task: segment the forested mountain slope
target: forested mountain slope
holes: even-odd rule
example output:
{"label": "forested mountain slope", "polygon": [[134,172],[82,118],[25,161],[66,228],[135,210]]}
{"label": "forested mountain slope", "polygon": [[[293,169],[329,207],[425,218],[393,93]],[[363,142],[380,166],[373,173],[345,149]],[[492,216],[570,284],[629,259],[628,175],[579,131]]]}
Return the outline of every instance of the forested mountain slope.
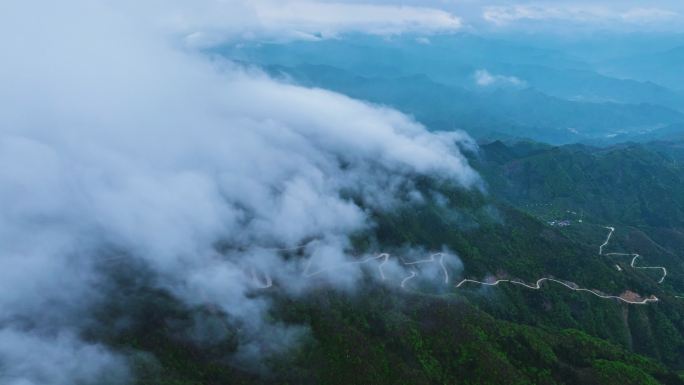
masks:
{"label": "forested mountain slope", "polygon": [[[112,332],[92,331],[119,348],[153,352],[159,359],[151,362],[142,355],[137,358],[141,384],[304,383],[354,384],[383,383],[543,384],[682,384],[676,372],[684,366],[684,300],[676,298],[684,274],[674,266],[663,285],[655,272],[630,268],[628,259],[599,255],[598,249],[608,234],[597,214],[564,229],[549,225],[536,213],[525,209],[522,199],[512,204],[492,186],[489,192],[466,191],[436,180],[420,179],[415,182],[425,199],[391,212],[375,212],[376,228],[358,235],[350,253],[390,253],[392,258],[407,260],[424,258],[431,252],[447,249],[459,256],[462,266],[455,260],[447,260],[449,282],[422,274],[430,268],[417,266],[418,277],[407,283],[389,280],[379,285],[376,278],[382,267],[380,260],[368,261],[367,283],[346,294],[324,288],[295,299],[280,295],[277,281],[273,286],[253,293],[274,302],[273,321],[308,329],[310,333],[282,355],[261,357],[262,365],[255,373],[254,368],[231,364],[236,326],[213,308],[185,308],[143,282],[128,282],[129,290],[102,309],[103,322],[119,323],[118,308],[131,303],[137,316]],[[487,167],[497,167],[514,159],[539,156],[555,149],[534,144],[509,147],[501,143],[483,147],[482,159],[490,159]],[[595,293],[576,291],[547,280],[538,291],[511,283],[490,287],[474,284],[456,286],[464,278],[489,282],[493,279],[508,279],[533,284],[541,277],[552,277]],[[199,319],[211,326],[213,348],[202,347],[177,331]],[[634,246],[625,235],[632,227],[623,219],[608,247],[623,251]],[[638,306],[600,297],[594,293],[645,297],[656,296],[659,301]]]}

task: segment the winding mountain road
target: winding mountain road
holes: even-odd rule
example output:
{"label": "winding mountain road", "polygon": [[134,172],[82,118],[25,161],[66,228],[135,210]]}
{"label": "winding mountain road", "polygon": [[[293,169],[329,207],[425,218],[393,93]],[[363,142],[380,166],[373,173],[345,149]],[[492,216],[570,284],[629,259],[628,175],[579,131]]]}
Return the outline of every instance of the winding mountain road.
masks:
{"label": "winding mountain road", "polygon": [[618,253],[606,253],[603,255],[610,256],[629,256],[633,257],[630,263],[630,267],[637,269],[645,269],[660,270],[662,273],[662,277],[658,281],[658,283],[663,283],[663,282],[667,276],[667,268],[660,266],[635,266],[635,261],[639,258],[643,258],[640,254]]}
{"label": "winding mountain road", "polygon": [[408,281],[416,277],[417,273],[413,270],[411,270],[410,275],[401,280],[400,287],[403,289]]}
{"label": "winding mountain road", "polygon": [[605,295],[593,290],[574,286],[574,284],[570,284],[553,278],[544,277],[536,281],[533,286],[522,281],[502,279],[491,282],[484,282],[468,279],[464,279],[455,286],[458,288],[467,283],[472,283],[489,286],[495,286],[501,283],[508,283],[525,287],[530,289],[537,290],[541,289],[541,284],[547,281],[557,283],[571,290],[576,291],[588,292],[600,298],[607,299],[615,299],[629,304],[642,305],[659,301],[657,297],[653,296],[640,301],[634,301],[617,296],[609,295]]}
{"label": "winding mountain road", "polygon": [[353,265],[358,265],[367,263],[374,260],[383,259],[383,261],[378,265],[378,269],[382,279],[385,280],[386,278],[384,272],[382,268],[389,261],[390,254],[386,253],[381,253],[376,256],[367,258],[363,260],[359,261],[353,261],[340,264],[327,268],[322,269],[311,273],[309,271],[311,263],[311,260],[308,261],[304,271],[303,276],[308,278],[330,271],[336,270],[346,266]]}
{"label": "winding mountain road", "polygon": [[447,284],[449,283],[449,275],[447,270],[444,264],[445,253],[433,253],[428,259],[411,262],[404,262],[403,265],[413,265],[425,263],[435,263],[435,257],[439,255],[440,257],[438,262],[444,274],[444,283]]}
{"label": "winding mountain road", "polygon": [[[573,291],[579,291],[588,292],[600,298],[607,299],[615,299],[629,304],[640,305],[645,305],[652,302],[658,302],[659,300],[656,296],[652,295],[646,299],[640,300],[632,300],[621,296],[605,295],[595,290],[578,287],[573,284],[569,284],[557,279],[545,277],[540,279],[533,285],[517,280],[502,279],[491,282],[486,282],[469,279],[464,279],[455,286],[458,288],[467,283],[477,284],[487,286],[496,286],[501,283],[508,283],[523,286],[530,289],[539,290],[542,283],[548,281],[557,283]],[[605,227],[609,232],[604,242],[599,247],[599,255],[612,255],[633,256],[630,266],[636,269],[662,269],[663,275],[657,283],[662,283],[667,275],[667,270],[663,267],[651,267],[653,266],[643,267],[635,266],[635,261],[641,256],[638,254],[614,253],[603,253],[603,249],[607,247],[615,230],[615,227]],[[616,264],[618,271],[623,270]]]}
{"label": "winding mountain road", "polygon": [[635,266],[635,263],[638,258],[642,258],[642,256],[638,254],[634,253],[616,253],[618,252],[603,253],[603,248],[607,246],[612,235],[615,229],[612,227],[604,227],[610,231],[605,242],[600,246],[599,251],[599,255],[612,256],[629,256],[633,257],[630,263],[630,267],[637,269],[654,270],[658,270],[662,271],[662,277],[658,281],[659,284],[664,282],[664,281],[667,276],[667,268],[660,266]]}
{"label": "winding mountain road", "polygon": [[[619,296],[604,294],[596,290],[579,287],[575,284],[550,277],[544,277],[537,280],[533,285],[517,279],[498,279],[494,281],[480,281],[472,279],[463,279],[454,286],[457,290],[468,284],[492,287],[504,283],[521,286],[533,290],[540,290],[544,282],[553,282],[573,291],[590,293],[598,298],[616,300],[627,304],[638,305],[644,305],[660,301],[654,294],[645,299],[632,299],[626,294]],[[407,262],[400,258],[401,264],[409,269],[409,275],[400,280],[400,287],[405,290],[409,282],[417,277],[419,273],[414,267],[418,265],[438,263],[444,276],[443,283],[447,286],[450,282],[449,272],[444,262],[447,253],[440,252],[431,254],[428,259]],[[328,272],[340,269],[346,266],[366,264],[373,261],[382,260],[378,265],[378,271],[382,280],[387,280],[383,267],[388,263],[391,256],[389,253],[382,253],[357,261],[348,262],[311,272],[311,260],[308,261],[302,275],[307,278]],[[615,229],[614,227],[604,227],[609,230],[604,242],[599,247],[599,255],[612,256],[633,256],[630,266],[635,269],[656,269],[661,270],[663,274],[658,283],[662,283],[667,275],[666,268],[658,266],[635,266],[636,260],[642,256],[638,254],[616,253],[604,253],[604,248],[608,246]],[[259,279],[252,268],[251,276],[256,287],[264,289],[273,287],[273,281],[267,273],[263,273],[263,279]],[[289,251],[304,248],[296,247],[285,249],[273,249],[279,251]],[[618,271],[623,270],[616,264]],[[639,298],[635,294],[630,294]]]}
{"label": "winding mountain road", "polygon": [[257,277],[256,270],[253,268],[250,269],[250,274],[253,284],[257,287],[261,289],[265,289],[269,288],[273,286],[273,282],[271,277],[268,273],[264,272],[263,275],[263,281]]}
{"label": "winding mountain road", "polygon": [[613,227],[604,227],[609,230],[609,232],[603,244],[599,246],[599,255],[603,255],[603,248],[607,246],[615,230],[615,228]]}

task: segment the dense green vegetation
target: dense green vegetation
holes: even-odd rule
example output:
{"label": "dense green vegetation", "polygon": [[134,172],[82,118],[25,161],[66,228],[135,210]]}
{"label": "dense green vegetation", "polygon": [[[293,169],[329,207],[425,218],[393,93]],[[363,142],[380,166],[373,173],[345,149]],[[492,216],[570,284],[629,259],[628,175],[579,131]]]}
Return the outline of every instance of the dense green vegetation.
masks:
{"label": "dense green vegetation", "polygon": [[[458,254],[464,265],[448,264],[453,280],[469,277],[479,280],[491,275],[533,282],[543,276],[551,276],[614,295],[629,290],[644,296],[657,295],[661,302],[644,306],[628,305],[578,292],[550,283],[537,291],[514,286],[490,287],[444,285],[420,280],[404,291],[395,286],[379,286],[370,278],[352,292],[338,292],[324,287],[297,298],[284,297],[277,289],[257,293],[273,302],[272,321],[306,328],[309,332],[282,354],[260,356],[259,365],[237,361],[233,354],[240,343],[239,326],[214,308],[186,308],[164,292],[143,281],[127,282],[125,270],[115,275],[115,285],[128,288],[97,311],[105,327],[91,334],[130,355],[140,384],[226,384],[230,383],[351,384],[659,384],[684,383],[676,373],[684,368],[684,301],[673,297],[684,289],[684,270],[677,255],[683,244],[670,234],[680,234],[682,226],[681,196],[670,192],[682,190],[682,173],[677,162],[678,150],[674,144],[630,145],[602,149],[580,146],[554,147],[532,143],[505,144],[500,142],[485,145],[473,161],[486,180],[488,192],[464,191],[443,182],[422,179],[415,181],[426,201],[389,212],[375,212],[376,227],[354,239],[356,251],[386,250],[400,256],[405,246],[436,250],[446,248]],[[658,273],[630,268],[628,259],[598,255],[598,247],[606,238],[608,223],[617,226],[610,250],[639,252],[651,262],[668,266],[668,280],[658,285]],[[197,344],[183,332],[199,318],[216,330],[210,343]],[[565,227],[550,226],[547,219],[569,216],[572,225]]]}
{"label": "dense green vegetation", "polygon": [[[664,142],[645,144],[627,144],[604,148],[575,145],[556,147],[526,142],[507,145],[501,142],[495,142],[483,146],[481,155],[474,161],[487,181],[491,193],[538,218],[548,221],[567,219],[578,225],[581,219],[584,224],[591,223],[617,226],[614,251],[637,252],[645,256],[654,264],[682,271],[682,252],[684,248],[684,172],[682,142]],[[577,240],[592,236],[591,232],[600,230],[586,226],[570,226],[563,231]],[[673,285],[681,292],[684,288],[681,274],[672,274],[664,285]]]}
{"label": "dense green vegetation", "polygon": [[626,349],[574,329],[529,326],[497,319],[477,308],[469,299],[458,295],[433,295],[401,293],[368,285],[355,295],[346,295],[324,290],[312,293],[303,300],[293,301],[283,300],[275,312],[281,320],[310,325],[311,337],[281,356],[263,358],[267,369],[257,376],[230,362],[229,357],[235,346],[228,341],[211,349],[199,348],[178,336],[177,324],[188,321],[196,312],[208,314],[208,309],[184,309],[161,293],[146,296],[145,304],[133,302],[129,306],[141,306],[138,325],[110,341],[126,349],[134,348],[151,352],[155,358],[137,353],[134,358],[139,384],[227,384],[238,383],[413,384],[419,383],[450,384],[616,384],[682,383],[675,374],[654,360],[631,353]]}
{"label": "dense green vegetation", "polygon": [[508,146],[499,141],[483,146],[482,156],[479,163],[495,195],[503,197],[518,205],[525,204],[548,204],[574,210],[583,210],[591,219],[629,225],[645,225],[669,228],[684,225],[684,165],[676,156],[681,153],[676,142],[667,146],[655,144],[628,144],[605,148],[596,148],[579,145],[555,147],[529,143],[520,143]]}

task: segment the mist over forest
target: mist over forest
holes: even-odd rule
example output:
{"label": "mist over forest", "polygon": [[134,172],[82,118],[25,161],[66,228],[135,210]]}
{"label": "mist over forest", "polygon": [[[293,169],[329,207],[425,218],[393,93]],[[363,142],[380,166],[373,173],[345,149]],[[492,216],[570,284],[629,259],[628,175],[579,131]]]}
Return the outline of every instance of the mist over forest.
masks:
{"label": "mist over forest", "polygon": [[66,1],[57,3],[9,0],[0,5],[0,248],[0,385],[255,384],[682,384],[684,377],[684,5],[676,1],[373,1],[339,0]]}

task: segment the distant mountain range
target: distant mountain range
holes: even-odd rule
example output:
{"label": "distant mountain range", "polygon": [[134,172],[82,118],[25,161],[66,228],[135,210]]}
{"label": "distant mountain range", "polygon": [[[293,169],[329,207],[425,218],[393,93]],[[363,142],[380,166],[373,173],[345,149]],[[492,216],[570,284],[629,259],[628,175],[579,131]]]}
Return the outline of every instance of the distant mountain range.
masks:
{"label": "distant mountain range", "polygon": [[599,64],[599,69],[604,73],[618,77],[652,81],[661,85],[680,91],[684,91],[684,45],[660,52],[644,54],[637,54],[625,57],[608,60]]}
{"label": "distant mountain range", "polygon": [[[557,144],[579,142],[606,144],[627,140],[639,141],[679,135],[684,118],[684,95],[675,88],[654,83],[653,79],[642,76],[647,71],[658,71],[662,76],[674,78],[682,75],[673,68],[684,62],[677,56],[680,50],[676,49],[648,58],[597,63],[589,63],[558,50],[531,47],[523,44],[463,34],[433,38],[427,45],[402,37],[389,42],[363,37],[315,42],[302,42],[222,47],[217,52],[234,60],[260,64],[269,73],[304,85],[329,89],[360,99],[391,106],[413,116],[432,130],[464,129],[478,139],[499,139],[526,138]],[[477,73],[486,73],[489,79],[478,82]],[[640,70],[630,68],[637,65]]]}
{"label": "distant mountain range", "polygon": [[577,101],[551,96],[533,88],[513,88],[501,87],[481,89],[470,89],[459,86],[438,83],[424,75],[419,75],[394,78],[366,77],[328,66],[309,65],[292,68],[271,66],[267,69],[274,75],[288,77],[301,84],[333,90],[359,99],[390,106],[413,116],[433,130],[464,129],[477,138],[496,137],[526,137],[553,143],[564,143],[588,140],[608,140],[614,136],[638,136],[653,132],[673,124],[684,121],[684,114],[671,108],[653,104],[628,104],[612,102],[599,102]]}

